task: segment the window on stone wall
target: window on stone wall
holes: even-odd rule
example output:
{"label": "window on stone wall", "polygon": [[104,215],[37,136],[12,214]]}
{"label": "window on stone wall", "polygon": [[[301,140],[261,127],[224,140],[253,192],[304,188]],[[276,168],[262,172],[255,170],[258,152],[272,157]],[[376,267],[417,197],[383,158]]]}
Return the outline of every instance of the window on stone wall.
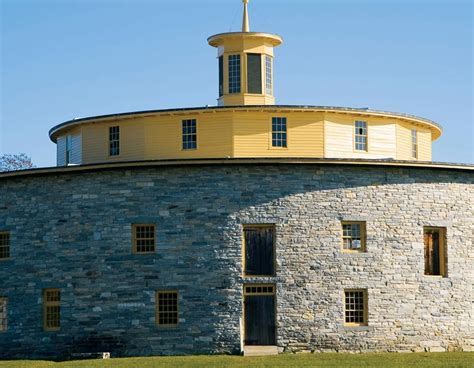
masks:
{"label": "window on stone wall", "polygon": [[112,156],[116,156],[120,155],[120,127],[118,126],[112,126],[114,127],[109,127],[109,155]]}
{"label": "window on stone wall", "polygon": [[0,259],[8,259],[10,256],[10,236],[9,232],[0,232]]}
{"label": "window on stone wall", "polygon": [[155,225],[149,224],[136,224],[132,226],[132,234],[133,252],[138,254],[151,253],[155,253]]}
{"label": "window on stone wall", "polygon": [[286,148],[287,146],[287,119],[284,117],[273,117],[272,120],[272,147],[279,147]]}
{"label": "window on stone wall", "polygon": [[342,224],[342,232],[343,250],[345,251],[366,252],[366,229],[365,222],[351,222],[343,221]]}
{"label": "window on stone wall", "polygon": [[44,329],[46,331],[56,331],[60,329],[60,289],[44,289],[43,294],[43,307]]}
{"label": "window on stone wall", "polygon": [[275,273],[275,225],[244,225],[244,275],[249,276],[273,276]]}
{"label": "window on stone wall", "polygon": [[178,291],[156,291],[156,321],[157,325],[164,327],[170,327],[178,325]]}
{"label": "window on stone wall", "polygon": [[367,290],[363,289],[349,289],[344,291],[345,318],[345,325],[352,326],[362,326],[368,324],[367,295]]}
{"label": "window on stone wall", "polygon": [[424,227],[424,247],[425,269],[424,271],[425,275],[436,276],[446,276],[447,274],[446,260],[447,256],[446,247],[446,229],[439,227]]}
{"label": "window on stone wall", "polygon": [[7,298],[3,297],[0,297],[0,332],[8,330],[7,329]]}
{"label": "window on stone wall", "polygon": [[367,122],[363,121],[355,121],[354,147],[356,151],[367,151],[367,142],[368,138],[367,127]]}
{"label": "window on stone wall", "polygon": [[196,119],[190,119],[188,120],[183,120],[182,123],[182,149],[184,150],[193,149],[197,149],[197,124]]}

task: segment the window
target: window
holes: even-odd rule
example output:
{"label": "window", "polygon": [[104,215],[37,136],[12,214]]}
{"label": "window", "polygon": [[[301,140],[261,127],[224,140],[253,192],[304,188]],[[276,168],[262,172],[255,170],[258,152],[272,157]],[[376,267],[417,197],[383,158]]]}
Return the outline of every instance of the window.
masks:
{"label": "window", "polygon": [[43,304],[44,326],[44,331],[56,331],[60,329],[60,293],[59,289],[45,289],[43,292]]}
{"label": "window", "polygon": [[172,326],[176,326],[178,323],[178,291],[156,291],[156,321],[157,325],[166,327]]}
{"label": "window", "polygon": [[195,119],[192,119],[188,120],[183,120],[182,123],[182,146],[183,150],[188,149],[196,149],[197,147],[197,124]]}
{"label": "window", "polygon": [[0,332],[8,330],[7,329],[7,298],[0,297]]}
{"label": "window", "polygon": [[272,72],[273,60],[271,56],[266,55],[265,58],[266,71],[265,76],[266,74],[266,94],[271,95],[273,95],[273,89]]}
{"label": "window", "polygon": [[368,325],[367,310],[367,291],[362,289],[355,289],[351,290],[344,290],[345,304],[345,324],[351,326],[364,325]]}
{"label": "window", "polygon": [[241,59],[240,55],[229,55],[228,61],[229,81],[229,93],[241,93]]}
{"label": "window", "polygon": [[279,147],[286,148],[287,146],[287,123],[286,118],[282,117],[275,117],[273,118],[272,119],[272,147]]}
{"label": "window", "polygon": [[367,151],[367,122],[363,121],[355,121],[355,150],[362,151]]}
{"label": "window", "polygon": [[262,94],[262,68],[261,64],[262,62],[262,58],[261,54],[250,54],[250,52],[247,56],[247,89],[248,93]]}
{"label": "window", "polygon": [[274,225],[248,225],[244,227],[244,252],[245,256],[244,261],[244,274],[247,276],[273,276],[275,273],[275,229]]}
{"label": "window", "polygon": [[417,135],[417,131],[416,129],[412,129],[411,132],[411,138],[412,154],[412,158],[418,159],[418,144]]}
{"label": "window", "polygon": [[148,225],[132,225],[133,239],[133,253],[155,253],[155,225]]}
{"label": "window", "polygon": [[9,232],[0,232],[0,259],[8,259],[10,256],[10,236]]}
{"label": "window", "polygon": [[343,245],[343,251],[355,251],[364,252],[366,249],[366,243],[365,239],[366,237],[365,222],[343,222],[342,227],[343,235],[342,233]]}
{"label": "window", "polygon": [[70,135],[69,134],[66,138],[66,165],[70,164],[72,161],[72,136]]}
{"label": "window", "polygon": [[112,156],[118,156],[120,153],[120,127],[118,126],[112,126],[114,127],[109,127],[109,155]]}
{"label": "window", "polygon": [[219,64],[219,97],[223,96],[224,92],[224,86],[223,88],[224,78],[224,71],[223,60],[223,56],[220,56],[218,60]]}
{"label": "window", "polygon": [[426,227],[424,229],[424,246],[425,268],[425,275],[438,276],[447,276],[446,263],[446,247],[445,243],[446,233],[446,228]]}

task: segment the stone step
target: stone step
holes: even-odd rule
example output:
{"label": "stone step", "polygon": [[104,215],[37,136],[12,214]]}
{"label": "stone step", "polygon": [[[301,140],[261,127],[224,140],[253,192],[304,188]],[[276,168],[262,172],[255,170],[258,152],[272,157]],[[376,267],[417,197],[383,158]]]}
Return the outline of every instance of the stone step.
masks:
{"label": "stone step", "polygon": [[243,355],[246,356],[261,356],[274,355],[278,355],[278,350],[277,346],[245,346],[244,349]]}

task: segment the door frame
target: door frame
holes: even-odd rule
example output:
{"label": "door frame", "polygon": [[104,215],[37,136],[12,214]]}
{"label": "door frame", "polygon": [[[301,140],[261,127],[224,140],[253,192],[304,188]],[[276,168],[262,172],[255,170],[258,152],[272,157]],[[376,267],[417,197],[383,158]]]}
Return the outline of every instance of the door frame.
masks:
{"label": "door frame", "polygon": [[[259,346],[257,345],[245,345],[246,337],[246,329],[245,300],[246,296],[273,296],[274,304],[274,318],[275,334],[274,338],[275,344],[267,346],[277,346],[278,327],[277,324],[277,307],[276,284],[274,283],[243,283],[242,306],[242,319],[243,323],[242,336],[242,346]],[[249,287],[254,289],[248,290]]]}

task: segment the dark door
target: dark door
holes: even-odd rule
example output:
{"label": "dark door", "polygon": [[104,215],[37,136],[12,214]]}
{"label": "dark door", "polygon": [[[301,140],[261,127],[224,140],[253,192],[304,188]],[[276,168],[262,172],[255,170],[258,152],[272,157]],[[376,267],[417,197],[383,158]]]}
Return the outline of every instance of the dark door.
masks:
{"label": "dark door", "polygon": [[276,345],[275,338],[276,333],[275,328],[275,295],[247,295],[244,300],[245,304],[245,337],[244,341],[245,345]]}

